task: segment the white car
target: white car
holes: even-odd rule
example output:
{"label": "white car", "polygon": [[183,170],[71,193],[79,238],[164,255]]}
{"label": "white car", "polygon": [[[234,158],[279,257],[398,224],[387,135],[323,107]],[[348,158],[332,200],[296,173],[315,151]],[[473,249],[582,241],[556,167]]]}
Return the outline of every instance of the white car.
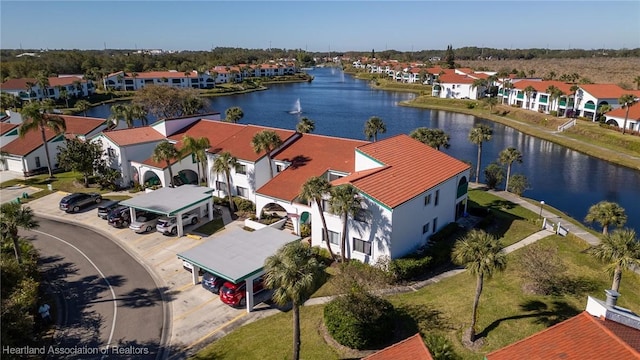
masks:
{"label": "white car", "polygon": [[159,214],[151,213],[146,213],[146,214],[138,216],[135,221],[132,221],[129,226],[129,228],[137,233],[142,233],[149,232],[155,227],[159,217]]}
{"label": "white car", "polygon": [[[166,235],[170,234],[174,235],[177,234],[177,217],[163,217],[158,220],[156,227],[156,230]],[[197,214],[193,213],[186,213],[182,215],[182,221],[184,226],[191,224],[195,224],[198,222],[198,218]]]}

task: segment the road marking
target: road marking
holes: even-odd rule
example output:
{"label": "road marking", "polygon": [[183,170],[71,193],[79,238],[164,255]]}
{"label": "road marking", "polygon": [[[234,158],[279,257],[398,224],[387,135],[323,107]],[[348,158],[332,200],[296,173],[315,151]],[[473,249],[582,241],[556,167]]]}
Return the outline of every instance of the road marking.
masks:
{"label": "road marking", "polygon": [[187,283],[189,284],[186,284],[176,289],[175,291],[180,292],[181,292],[189,288],[190,287],[195,286],[195,285],[191,283]]}
{"label": "road marking", "polygon": [[147,250],[146,252],[142,254],[145,257],[152,254],[157,253],[157,250],[160,250],[171,245],[171,243],[167,241],[163,240],[161,242],[154,246],[148,249]]}
{"label": "road marking", "polygon": [[179,316],[173,318],[173,321],[175,321],[183,319],[200,309],[204,307],[204,306],[217,299],[217,297],[212,295],[211,299],[192,308]]}
{"label": "road marking", "polygon": [[230,325],[248,314],[245,310],[243,313],[237,316],[226,323],[215,329],[209,333],[205,335],[189,345],[186,349],[189,349],[195,346],[221,330],[229,325]]}
{"label": "road marking", "polygon": [[[112,324],[107,344],[106,344],[105,348],[108,348],[113,338],[117,316],[117,302],[115,292],[112,286],[109,281],[104,274],[90,258],[82,251],[78,248],[72,244],[54,235],[50,234],[37,230],[30,230],[53,238],[64,243],[74,249],[82,255],[96,270],[104,280],[107,284],[111,293],[112,298],[113,302],[113,312],[114,312]],[[101,358],[103,358],[107,355],[105,355]]]}

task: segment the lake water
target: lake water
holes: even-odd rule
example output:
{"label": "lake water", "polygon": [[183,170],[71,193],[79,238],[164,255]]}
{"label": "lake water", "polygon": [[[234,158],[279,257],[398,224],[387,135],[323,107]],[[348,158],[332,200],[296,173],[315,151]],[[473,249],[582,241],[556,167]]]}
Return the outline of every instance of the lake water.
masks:
{"label": "lake water", "polygon": [[[240,95],[211,98],[206,99],[207,110],[223,113],[228,107],[237,106],[243,108],[244,116],[240,122],[281,128],[294,129],[301,116],[314,120],[316,127],[315,133],[364,140],[364,123],[372,116],[379,116],[386,123],[387,133],[378,135],[379,139],[402,133],[408,134],[417,127],[441,128],[451,136],[451,147],[442,151],[459,159],[476,163],[477,147],[466,139],[470,130],[477,123],[488,124],[493,130],[493,140],[483,143],[482,168],[497,159],[500,151],[512,145],[523,153],[523,164],[513,164],[512,173],[524,174],[532,186],[523,195],[541,201],[563,211],[578,220],[583,220],[590,206],[602,200],[614,201],[624,207],[628,216],[627,226],[640,232],[640,172],[599,160],[561,146],[523,134],[511,128],[469,115],[397,106],[400,101],[413,99],[414,94],[371,89],[366,81],[358,80],[333,68],[317,68],[309,72],[316,77],[311,83],[279,84],[269,86],[269,90]],[[109,106],[105,105],[91,109],[88,116],[105,117],[109,116]],[[302,114],[290,114],[299,99]]]}

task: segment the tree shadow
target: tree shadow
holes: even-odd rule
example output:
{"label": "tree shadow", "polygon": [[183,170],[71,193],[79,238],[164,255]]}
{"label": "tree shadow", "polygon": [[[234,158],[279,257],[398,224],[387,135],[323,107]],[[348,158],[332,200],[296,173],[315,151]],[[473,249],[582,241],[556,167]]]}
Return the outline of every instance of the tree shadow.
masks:
{"label": "tree shadow", "polygon": [[495,320],[479,333],[477,335],[478,338],[483,338],[487,337],[489,333],[497,328],[501,323],[505,321],[532,318],[534,324],[541,324],[547,327],[554,325],[579,314],[580,310],[564,301],[558,300],[553,301],[550,306],[543,302],[536,300],[530,300],[520,304],[520,310],[527,313],[502,318]]}
{"label": "tree shadow", "polygon": [[176,291],[168,291],[169,287],[162,287],[158,288],[152,288],[148,289],[138,288],[126,293],[121,297],[117,298],[117,299],[123,307],[137,308],[154,306],[166,300],[167,302],[175,300]]}
{"label": "tree shadow", "polygon": [[290,159],[283,159],[283,160],[291,163],[290,167],[288,168],[295,169],[304,166],[312,159],[308,157],[303,155],[296,155],[296,156]]}

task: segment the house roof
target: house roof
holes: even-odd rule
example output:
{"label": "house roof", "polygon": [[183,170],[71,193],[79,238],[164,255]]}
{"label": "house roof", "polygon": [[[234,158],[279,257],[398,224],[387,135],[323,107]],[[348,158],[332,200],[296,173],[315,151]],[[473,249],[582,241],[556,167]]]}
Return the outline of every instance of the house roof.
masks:
{"label": "house roof", "polygon": [[471,84],[473,83],[475,79],[465,75],[461,75],[453,73],[445,73],[441,75],[440,75],[438,79],[439,79],[440,83],[463,84]]}
{"label": "house roof", "polygon": [[432,356],[419,333],[418,333],[406,339],[381,350],[371,355],[365,357],[361,360],[433,360]]}
{"label": "house roof", "polygon": [[348,179],[350,183],[363,192],[390,208],[394,208],[464,171],[469,169],[469,165],[442,152],[428,146],[404,134],[389,138],[357,147],[357,151],[379,162],[387,167],[358,178]]}
{"label": "house roof", "polygon": [[639,344],[640,330],[623,325],[611,320],[597,318],[585,311],[580,314],[546,329],[520,341],[486,355],[486,360],[509,360],[522,358],[525,353],[528,360],[566,359],[640,359]]}
{"label": "house roof", "polygon": [[[35,85],[38,79],[32,78],[18,78],[16,79],[10,79],[1,84],[0,87],[5,90],[27,90],[27,82],[31,83]],[[79,81],[85,84],[87,81],[78,76],[65,76],[63,77],[49,77],[48,79],[50,87],[71,85],[75,81]]]}
{"label": "house roof", "polygon": [[254,135],[264,130],[271,130],[277,133],[284,144],[287,140],[296,133],[290,130],[279,129],[252,125],[241,125],[243,128],[217,144],[213,142],[209,151],[215,153],[227,151],[240,160],[255,162],[264,156],[265,152],[256,153],[251,145]]}
{"label": "house roof", "polygon": [[117,130],[113,130],[102,132],[106,137],[119,146],[126,146],[130,145],[163,140],[165,137],[159,132],[149,126],[144,127],[130,128]]}
{"label": "house roof", "polygon": [[514,89],[523,90],[527,87],[531,86],[539,93],[547,93],[547,89],[551,86],[554,86],[558,88],[563,92],[568,95],[573,93],[571,90],[572,84],[565,83],[561,81],[555,81],[551,80],[547,81],[523,80],[517,82],[513,82]]}
{"label": "house roof", "polygon": [[0,122],[0,135],[3,135],[15,128],[19,126],[17,125],[19,124],[11,123]]}
{"label": "house roof", "polygon": [[626,94],[633,94],[640,97],[640,92],[633,90],[626,90],[615,84],[584,84],[579,87],[594,97],[598,99],[617,99]]}
{"label": "house roof", "polygon": [[167,138],[181,143],[184,136],[187,135],[194,138],[205,137],[209,139],[210,144],[214,147],[221,142],[243,129],[247,125],[236,124],[214,120],[201,119]]}
{"label": "house roof", "polygon": [[[40,131],[30,131],[23,136],[25,137],[19,137],[2,147],[2,151],[6,152],[13,155],[25,156],[37,149],[43,145]],[[104,119],[91,118],[85,117],[75,116],[57,115],[65,119],[66,130],[65,135],[73,136],[82,135],[86,135],[102,125],[104,124]],[[57,136],[52,130],[45,128],[45,136],[48,142]]]}
{"label": "house roof", "polygon": [[311,134],[303,134],[297,140],[278,153],[274,159],[291,163],[289,167],[277,175],[270,181],[259,189],[258,193],[282,200],[293,201],[299,194],[302,186],[309,178],[322,175],[328,170],[350,173],[354,170],[355,162],[355,148],[369,142]]}
{"label": "house roof", "polygon": [[88,81],[83,79],[79,76],[65,76],[63,77],[49,77],[49,83],[50,87],[63,86],[71,85],[75,82],[85,83]]}
{"label": "house roof", "polygon": [[[629,107],[628,120],[640,120],[640,103],[637,103]],[[605,114],[608,117],[613,117],[623,119],[625,118],[627,109],[621,107],[610,111]]]}

